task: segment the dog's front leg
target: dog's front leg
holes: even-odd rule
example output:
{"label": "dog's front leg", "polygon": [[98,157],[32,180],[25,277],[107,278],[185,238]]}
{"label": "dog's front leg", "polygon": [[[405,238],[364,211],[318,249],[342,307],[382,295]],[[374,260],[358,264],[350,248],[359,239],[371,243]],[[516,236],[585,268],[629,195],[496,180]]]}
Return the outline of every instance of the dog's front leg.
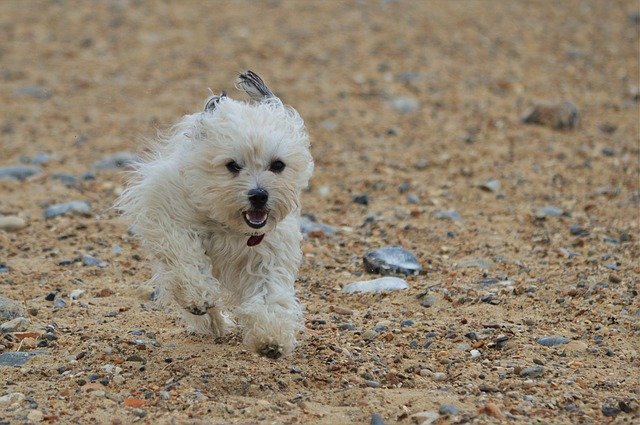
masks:
{"label": "dog's front leg", "polygon": [[293,285],[267,281],[262,283],[257,283],[254,290],[242,303],[236,311],[238,322],[244,330],[244,342],[257,352],[267,357],[275,359],[292,352],[296,344],[296,334],[302,327],[302,310],[295,296]]}

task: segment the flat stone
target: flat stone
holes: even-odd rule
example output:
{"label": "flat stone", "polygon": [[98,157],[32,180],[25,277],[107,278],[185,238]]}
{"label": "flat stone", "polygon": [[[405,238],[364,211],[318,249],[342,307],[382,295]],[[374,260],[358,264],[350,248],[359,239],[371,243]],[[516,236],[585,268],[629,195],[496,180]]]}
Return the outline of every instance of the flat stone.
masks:
{"label": "flat stone", "polygon": [[539,219],[543,219],[547,217],[559,217],[563,215],[564,214],[563,210],[557,207],[548,205],[538,209],[535,213],[535,217]]}
{"label": "flat stone", "polygon": [[103,268],[107,266],[107,263],[100,259],[89,255],[84,255],[82,259],[82,262],[84,266],[94,266],[98,267]]}
{"label": "flat stone", "polygon": [[414,112],[418,110],[420,106],[420,104],[418,100],[412,97],[404,96],[399,96],[392,99],[388,102],[391,107],[398,112],[404,114]]}
{"label": "flat stone", "polygon": [[576,340],[574,340],[570,342],[564,347],[564,353],[568,355],[575,355],[582,354],[587,352],[588,346],[584,341]]}
{"label": "flat stone", "polygon": [[428,308],[432,307],[436,302],[436,297],[431,295],[427,295],[421,302],[421,306]]}
{"label": "flat stone", "polygon": [[30,352],[7,352],[0,354],[0,366],[11,366],[18,367],[24,364],[33,357],[40,354],[44,354],[46,351],[32,351]]}
{"label": "flat stone", "polygon": [[537,104],[526,113],[521,121],[526,124],[533,124],[545,126],[553,129],[560,130],[574,129],[578,125],[579,119],[579,114],[576,106],[571,101],[559,101],[555,102],[549,102]]}
{"label": "flat stone", "polygon": [[5,322],[14,319],[18,317],[28,317],[27,313],[23,306],[19,302],[0,296],[0,321]]}
{"label": "flat stone", "polygon": [[571,340],[568,338],[561,336],[546,336],[538,339],[538,344],[545,346],[552,346],[563,345],[569,343]]}
{"label": "flat stone", "polygon": [[103,169],[101,170],[124,168],[130,165],[135,162],[139,159],[137,155],[133,153],[124,151],[123,152],[119,152],[103,157],[101,160],[94,162],[93,166],[97,169]]}
{"label": "flat stone", "polygon": [[51,176],[51,180],[56,180],[62,182],[64,185],[68,187],[72,187],[76,185],[78,180],[75,176],[69,174],[63,173],[56,173]]}
{"label": "flat stone", "polygon": [[307,235],[320,232],[328,235],[335,234],[337,230],[333,227],[322,223],[317,222],[312,216],[304,214],[300,217],[299,222],[300,226],[300,230],[303,235]]}
{"label": "flat stone", "polygon": [[17,166],[8,166],[0,167],[0,180],[6,179],[19,180],[24,180],[34,175],[38,174],[42,172],[42,168],[35,166],[25,166],[19,165]]}
{"label": "flat stone", "polygon": [[18,392],[14,392],[12,393],[8,393],[2,396],[0,396],[0,404],[6,404],[20,402],[25,399],[25,395],[22,393]]}
{"label": "flat stone", "polygon": [[459,269],[464,268],[472,268],[476,267],[481,269],[488,270],[493,267],[493,262],[490,260],[482,258],[468,258],[460,260],[456,265],[455,268]]}
{"label": "flat stone", "polygon": [[421,425],[429,425],[433,424],[437,422],[440,416],[438,412],[432,411],[425,411],[423,412],[416,413],[410,416],[414,421]]}
{"label": "flat stone", "polygon": [[453,210],[441,210],[443,211],[438,211],[434,213],[434,217],[438,219],[449,220],[454,221],[456,222],[461,220],[461,216],[460,215],[457,211]]}
{"label": "flat stone", "polygon": [[0,332],[6,333],[13,332],[19,332],[24,331],[29,328],[30,321],[28,318],[22,317],[17,317],[9,321],[0,324]]}
{"label": "flat stone", "polygon": [[497,192],[501,189],[501,184],[499,180],[494,179],[490,179],[480,185],[479,187],[483,190],[490,192]]}
{"label": "flat stone", "polygon": [[0,230],[9,231],[16,231],[26,227],[26,221],[18,216],[0,216]]}
{"label": "flat stone", "polygon": [[440,406],[439,410],[439,414],[444,415],[456,415],[461,411],[455,406],[447,404],[444,404]]}
{"label": "flat stone", "polygon": [[406,289],[409,287],[406,281],[402,279],[394,277],[384,277],[372,280],[354,282],[343,287],[341,292],[348,293],[367,293],[388,292],[397,290]]}
{"label": "flat stone", "polygon": [[39,85],[30,85],[24,86],[16,89],[16,94],[23,96],[30,97],[38,99],[43,100],[50,98],[52,94],[50,90],[47,87]]}
{"label": "flat stone", "polygon": [[370,425],[385,425],[383,417],[379,414],[378,413],[374,413],[371,418]]}
{"label": "flat stone", "polygon": [[44,213],[45,219],[50,219],[58,216],[63,215],[70,213],[88,216],[91,210],[90,204],[85,201],[71,201],[66,203],[54,204],[49,206],[45,209]]}
{"label": "flat stone", "polygon": [[544,368],[541,366],[533,366],[535,367],[530,367],[522,369],[518,375],[522,377],[535,378],[542,376],[544,372]]}
{"label": "flat stone", "polygon": [[370,250],[365,253],[363,260],[365,270],[370,273],[376,273],[384,275],[394,274],[415,275],[419,274],[423,270],[414,254],[398,246],[389,246],[386,247]]}

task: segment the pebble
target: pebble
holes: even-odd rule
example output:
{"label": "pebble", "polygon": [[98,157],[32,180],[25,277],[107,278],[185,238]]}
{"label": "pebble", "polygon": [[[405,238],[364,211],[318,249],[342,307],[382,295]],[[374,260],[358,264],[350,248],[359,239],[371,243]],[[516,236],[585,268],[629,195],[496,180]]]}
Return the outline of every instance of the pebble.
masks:
{"label": "pebble", "polygon": [[440,406],[439,410],[439,414],[444,415],[457,415],[460,411],[456,406],[447,404],[444,404]]}
{"label": "pebble", "polygon": [[412,320],[403,320],[400,325],[402,327],[409,327],[414,325],[414,321]]}
{"label": "pebble", "polygon": [[24,166],[18,165],[16,166],[8,166],[0,167],[0,180],[7,179],[18,180],[22,181],[34,175],[42,173],[42,168],[35,166]]}
{"label": "pebble", "polygon": [[64,173],[56,173],[51,176],[51,179],[59,181],[68,187],[72,187],[76,185],[77,181],[76,177],[72,175]]}
{"label": "pebble", "polygon": [[549,347],[552,346],[563,345],[569,343],[571,340],[568,338],[561,336],[546,336],[538,339],[538,344]]}
{"label": "pebble", "polygon": [[533,366],[535,367],[530,367],[522,369],[519,373],[519,376],[524,377],[532,378],[536,378],[542,376],[544,372],[544,368],[541,366]]}
{"label": "pebble", "polygon": [[418,204],[420,203],[420,199],[417,195],[413,194],[409,194],[406,198],[408,203],[413,204]]}
{"label": "pebble", "polygon": [[27,414],[27,419],[31,422],[41,422],[44,416],[43,412],[33,409]]}
{"label": "pebble", "polygon": [[0,296],[0,322],[8,321],[14,319],[18,317],[27,317],[27,313],[21,304],[16,301]]}
{"label": "pebble", "polygon": [[575,355],[583,353],[586,353],[588,346],[584,341],[576,340],[574,340],[570,342],[564,347],[564,353],[568,355]]}
{"label": "pebble", "polygon": [[576,236],[582,236],[580,237],[588,236],[589,234],[588,230],[584,229],[580,225],[576,224],[571,224],[569,230],[571,235]]}
{"label": "pebble", "polygon": [[75,300],[79,299],[84,293],[86,291],[79,289],[74,289],[69,295],[70,299]]}
{"label": "pebble", "polygon": [[379,414],[378,413],[374,413],[371,418],[370,425],[385,425],[383,417]]}
{"label": "pebble", "polygon": [[82,259],[82,262],[84,266],[95,266],[101,268],[107,267],[107,263],[98,258],[88,255],[84,255]]}
{"label": "pebble", "polygon": [[399,96],[394,98],[389,101],[389,105],[395,110],[400,113],[403,114],[414,112],[418,110],[420,106],[420,104],[418,100],[412,97],[404,96]]}
{"label": "pebble", "polygon": [[352,323],[343,323],[339,325],[338,324],[338,329],[344,331],[354,331],[356,330],[356,326]]}
{"label": "pebble", "polygon": [[5,322],[0,325],[0,332],[6,333],[13,332],[20,332],[24,331],[28,328],[30,324],[30,320],[24,317],[17,317],[9,321]]}
{"label": "pebble", "polygon": [[435,372],[434,374],[433,372],[432,379],[435,381],[439,382],[444,381],[447,379],[447,375],[445,373],[441,372]]}
{"label": "pebble", "polygon": [[26,227],[26,221],[18,216],[0,216],[0,230],[11,231],[16,231]]}
{"label": "pebble", "polygon": [[64,308],[66,305],[66,303],[64,299],[62,298],[56,298],[53,304],[54,308]]}
{"label": "pebble", "polygon": [[522,123],[541,125],[557,130],[574,129],[577,125],[579,121],[579,114],[576,106],[571,101],[554,102],[542,103],[536,105],[526,113],[522,119]]}
{"label": "pebble", "polygon": [[500,190],[501,186],[501,182],[498,180],[494,179],[490,179],[480,185],[479,187],[483,190],[490,192],[497,192]]}
{"label": "pebble", "polygon": [[103,157],[101,160],[94,162],[93,166],[97,169],[112,169],[123,168],[137,161],[139,157],[135,154],[130,152],[122,151],[124,152],[119,152]]}
{"label": "pebble", "polygon": [[44,352],[39,351],[23,352],[17,351],[19,352],[7,352],[0,354],[0,366],[12,366],[16,367],[24,365],[31,357]]}
{"label": "pebble", "polygon": [[488,402],[484,407],[484,411],[487,415],[498,418],[503,419],[504,419],[504,415],[502,413],[500,409],[496,404],[492,402]]}
{"label": "pebble", "polygon": [[471,268],[476,267],[482,269],[487,270],[491,269],[494,265],[492,261],[487,259],[481,258],[470,258],[461,260],[456,264],[455,268],[459,269],[464,268]]}
{"label": "pebble", "polygon": [[21,96],[25,96],[43,100],[50,98],[52,94],[50,90],[47,87],[39,85],[28,85],[16,89],[16,94]]}
{"label": "pebble", "polygon": [[367,340],[365,341],[370,341],[376,338],[379,334],[378,332],[372,329],[365,331],[362,335],[362,339]]}
{"label": "pebble", "polygon": [[605,417],[613,417],[617,416],[620,412],[620,410],[617,406],[603,405],[601,409],[602,413]]}
{"label": "pebble", "polygon": [[364,205],[368,205],[369,203],[369,199],[368,195],[364,194],[360,195],[356,195],[352,197],[352,201],[357,204]]}
{"label": "pebble", "polygon": [[433,411],[425,411],[423,412],[416,413],[410,416],[413,420],[421,425],[429,425],[433,424],[437,422],[440,416],[437,412]]}
{"label": "pebble", "polygon": [[470,354],[471,358],[476,358],[481,356],[481,352],[479,350],[475,349],[474,349],[470,351]]}
{"label": "pebble", "polygon": [[112,246],[111,251],[112,255],[118,256],[123,252],[123,248],[119,245],[116,244]]}
{"label": "pebble", "polygon": [[557,207],[553,206],[545,206],[543,207],[538,209],[535,213],[535,217],[538,219],[543,219],[547,217],[559,217],[563,215],[563,210]]}
{"label": "pebble", "polygon": [[0,263],[0,273],[8,273],[10,270],[6,264],[2,263]]}
{"label": "pebble", "polygon": [[82,215],[89,215],[91,210],[89,203],[82,201],[71,201],[69,202],[51,205],[46,208],[44,212],[45,219],[49,219],[52,218],[69,213],[72,213]]}
{"label": "pebble", "polygon": [[45,296],[45,300],[48,301],[52,301],[54,300],[56,296],[56,292],[50,292]]}
{"label": "pebble", "polygon": [[400,193],[404,193],[408,192],[411,187],[411,185],[409,181],[403,181],[398,187],[399,194]]}
{"label": "pebble", "polygon": [[12,393],[8,393],[2,396],[0,396],[0,404],[4,404],[20,402],[25,399],[25,395],[22,393],[18,392],[14,392]]}
{"label": "pebble", "polygon": [[461,216],[460,215],[457,211],[453,210],[441,210],[443,211],[438,211],[434,213],[434,217],[438,219],[449,220],[454,221],[456,222],[461,220]]}
{"label": "pebble", "polygon": [[378,388],[380,387],[380,383],[378,381],[370,380],[364,380],[364,382],[367,387],[374,388]]}
{"label": "pebble", "polygon": [[299,222],[300,226],[300,230],[303,235],[311,235],[321,233],[328,235],[336,234],[336,230],[334,227],[321,223],[317,222],[313,216],[307,215],[305,214],[300,217]]}
{"label": "pebble", "polygon": [[385,277],[372,280],[353,282],[343,287],[341,292],[348,293],[377,292],[385,292],[406,289],[409,287],[406,281],[402,279],[394,277]]}
{"label": "pebble", "polygon": [[435,303],[436,301],[436,297],[431,295],[429,295],[425,297],[424,298],[421,302],[421,306],[428,308],[432,307]]}
{"label": "pebble", "polygon": [[399,246],[389,246],[367,251],[363,257],[363,261],[365,270],[370,273],[375,273],[385,275],[393,274],[416,275],[422,271],[422,267],[419,263],[415,255]]}

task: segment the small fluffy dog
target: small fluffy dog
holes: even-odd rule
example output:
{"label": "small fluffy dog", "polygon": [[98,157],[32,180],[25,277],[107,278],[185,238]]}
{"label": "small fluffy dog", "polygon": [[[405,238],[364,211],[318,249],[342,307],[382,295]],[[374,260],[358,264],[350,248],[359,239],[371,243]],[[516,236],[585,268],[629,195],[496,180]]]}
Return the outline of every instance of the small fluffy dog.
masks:
{"label": "small fluffy dog", "polygon": [[232,100],[224,92],[207,100],[203,112],[188,115],[175,125],[170,135],[157,143],[148,157],[135,165],[133,181],[119,199],[117,207],[131,219],[153,261],[153,275],[151,283],[159,289],[159,302],[177,305],[190,331],[220,336],[234,324],[225,313],[231,312],[243,331],[245,343],[266,357],[277,358],[292,351],[296,343],[296,335],[302,326],[302,310],[295,296],[294,283],[301,261],[299,220],[301,191],[307,186],[314,167],[308,134],[298,113],[275,96],[258,75],[249,71],[239,75],[236,87],[246,92],[253,101],[247,102]]}

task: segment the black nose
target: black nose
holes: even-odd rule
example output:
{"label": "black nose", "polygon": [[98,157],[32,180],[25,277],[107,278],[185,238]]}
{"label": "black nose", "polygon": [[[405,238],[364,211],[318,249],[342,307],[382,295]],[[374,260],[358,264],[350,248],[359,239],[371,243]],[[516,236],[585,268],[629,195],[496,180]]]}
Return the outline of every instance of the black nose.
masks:
{"label": "black nose", "polygon": [[263,209],[266,204],[268,200],[268,192],[261,188],[256,188],[258,189],[253,189],[248,192],[248,197],[252,207],[256,209]]}

